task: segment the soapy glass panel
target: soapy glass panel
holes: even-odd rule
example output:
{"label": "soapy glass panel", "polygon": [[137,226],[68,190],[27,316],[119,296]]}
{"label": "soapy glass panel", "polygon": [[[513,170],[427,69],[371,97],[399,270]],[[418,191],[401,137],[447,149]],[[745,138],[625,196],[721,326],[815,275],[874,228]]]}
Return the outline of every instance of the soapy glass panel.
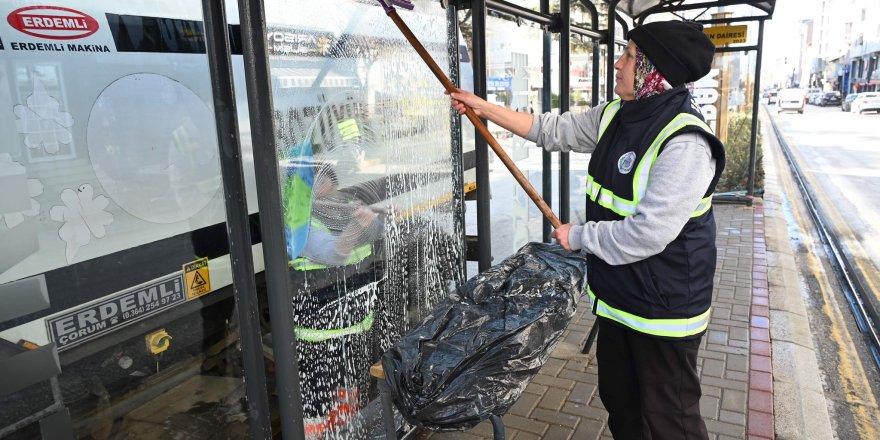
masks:
{"label": "soapy glass panel", "polygon": [[[725,145],[726,166],[716,187],[716,193],[731,193],[744,195],[748,187],[753,100],[750,94],[753,89],[755,58],[754,54],[736,53],[716,54],[712,67],[708,75],[694,83],[694,98],[709,126]],[[758,144],[754,187],[758,189],[763,188],[763,169],[761,161],[761,135],[756,140]]]}
{"label": "soapy glass panel", "polygon": [[[487,100],[513,110],[539,115],[542,109],[543,65],[543,35],[540,28],[527,22],[520,25],[507,19],[489,16],[487,20],[487,67]],[[492,196],[490,208],[492,225],[492,249],[493,263],[499,262],[530,241],[541,241],[543,216],[503,164],[490,152],[490,181]],[[525,140],[490,122],[489,129],[505,151],[540,193],[542,186],[542,152],[531,142]],[[468,223],[475,231],[476,219],[475,210],[468,210]],[[550,74],[557,89],[559,84],[553,69]]]}
{"label": "soapy glass panel", "polygon": [[[268,34],[281,189],[293,301],[306,434],[310,438],[368,438],[375,428],[366,417],[366,407],[376,396],[368,374],[369,366],[409,328],[418,322],[458,281],[461,255],[460,231],[455,231],[452,165],[452,157],[450,105],[441,85],[377,3],[337,0],[316,3],[267,2]],[[448,41],[444,10],[434,1],[415,1],[415,10],[398,12],[441,67],[448,72]]]}
{"label": "soapy glass panel", "polygon": [[[569,111],[574,112],[586,112],[592,107],[592,100],[593,92],[593,72],[592,68],[593,46],[590,39],[572,34],[570,38],[569,89]],[[571,217],[569,221],[573,223],[584,217],[586,190],[586,184],[590,154],[571,152],[569,156],[569,194],[568,194]],[[558,172],[554,177],[554,185],[558,185]],[[600,102],[605,100],[600,97]],[[556,45],[553,49],[558,50]]]}

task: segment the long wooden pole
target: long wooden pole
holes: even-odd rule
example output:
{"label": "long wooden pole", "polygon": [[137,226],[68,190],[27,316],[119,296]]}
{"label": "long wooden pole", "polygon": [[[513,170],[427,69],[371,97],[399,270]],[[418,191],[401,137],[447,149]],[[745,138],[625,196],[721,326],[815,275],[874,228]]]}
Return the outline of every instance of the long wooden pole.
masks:
{"label": "long wooden pole", "polygon": [[[547,204],[494,138],[482,121],[470,107],[466,106],[466,115],[510,172],[543,214],[556,229],[563,225]],[[448,93],[458,92],[457,89],[393,8],[387,8],[386,12],[444,87]]]}

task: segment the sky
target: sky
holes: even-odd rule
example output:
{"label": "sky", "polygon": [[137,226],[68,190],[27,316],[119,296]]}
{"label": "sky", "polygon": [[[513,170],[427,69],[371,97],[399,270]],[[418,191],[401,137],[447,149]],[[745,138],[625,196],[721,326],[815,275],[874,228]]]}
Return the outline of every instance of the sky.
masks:
{"label": "sky", "polygon": [[799,31],[801,19],[816,18],[819,5],[818,0],[777,0],[776,7],[772,19],[765,23],[764,50],[762,64],[762,84],[769,84],[766,80],[771,80],[772,76],[786,57],[796,57],[800,47]]}

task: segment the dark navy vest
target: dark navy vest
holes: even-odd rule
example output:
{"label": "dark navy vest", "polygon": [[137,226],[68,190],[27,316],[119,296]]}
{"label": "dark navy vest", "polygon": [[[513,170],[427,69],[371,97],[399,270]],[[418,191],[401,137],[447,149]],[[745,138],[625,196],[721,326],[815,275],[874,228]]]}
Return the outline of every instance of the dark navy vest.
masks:
{"label": "dark navy vest", "polygon": [[668,141],[676,135],[691,132],[698,132],[708,141],[716,162],[715,175],[704,196],[679,234],[661,253],[631,264],[613,266],[588,253],[588,289],[597,315],[641,332],[659,337],[686,338],[701,335],[708,326],[716,261],[716,227],[710,199],[726,162],[723,145],[711,132],[684,85],[674,89],[643,100],[626,102],[614,101],[606,106],[600,125],[600,138],[590,160],[586,206],[586,221],[619,220],[636,213],[639,201],[644,195],[652,165]]}

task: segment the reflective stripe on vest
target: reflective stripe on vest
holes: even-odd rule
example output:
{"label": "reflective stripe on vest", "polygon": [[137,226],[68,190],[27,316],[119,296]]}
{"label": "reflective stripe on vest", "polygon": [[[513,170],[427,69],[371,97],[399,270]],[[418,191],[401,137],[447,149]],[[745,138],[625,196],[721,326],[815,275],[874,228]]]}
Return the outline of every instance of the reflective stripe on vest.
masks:
{"label": "reflective stripe on vest", "polygon": [[315,343],[338,338],[349,335],[363,333],[370,330],[374,321],[373,313],[371,312],[366,316],[364,320],[346,328],[326,330],[300,327],[295,327],[295,335],[298,340]]}
{"label": "reflective stripe on vest", "polygon": [[668,319],[653,319],[645,318],[614,308],[595,296],[588,285],[587,290],[597,315],[610,319],[642,333],[658,336],[680,338],[699,334],[707,329],[711,312],[711,307],[702,314],[690,318]]}
{"label": "reflective stripe on vest", "polygon": [[[329,268],[328,266],[312,261],[305,257],[299,257],[289,262],[289,264],[296,270],[304,271]],[[358,263],[371,255],[372,251],[370,244],[366,244],[352,250],[352,251],[344,263],[347,265]]]}
{"label": "reflective stripe on vest", "polygon": [[[681,113],[671,120],[658,134],[636,168],[633,181],[633,193],[634,199],[630,200],[616,195],[610,190],[601,186],[592,176],[587,175],[587,194],[591,200],[621,216],[629,216],[636,213],[638,203],[644,196],[646,192],[650,174],[650,170],[656,160],[661,147],[665,141],[683,127],[692,125],[697,126],[710,133],[711,131],[707,124],[694,115],[687,113]],[[708,211],[711,206],[711,196],[702,199],[690,217],[697,217]],[[601,124],[610,124],[610,122],[617,110],[609,111],[613,105],[609,105],[603,114],[602,121],[600,125],[600,137],[604,129]],[[605,118],[610,113],[607,123]]]}
{"label": "reflective stripe on vest", "polygon": [[618,100],[611,101],[604,109],[600,120],[598,136],[596,142],[598,143],[599,139],[601,139],[602,135],[621,106],[621,99],[616,99]]}
{"label": "reflective stripe on vest", "polygon": [[704,214],[711,208],[712,204],[712,195],[709,195],[701,200],[696,210],[691,214],[690,218],[698,217]]}

